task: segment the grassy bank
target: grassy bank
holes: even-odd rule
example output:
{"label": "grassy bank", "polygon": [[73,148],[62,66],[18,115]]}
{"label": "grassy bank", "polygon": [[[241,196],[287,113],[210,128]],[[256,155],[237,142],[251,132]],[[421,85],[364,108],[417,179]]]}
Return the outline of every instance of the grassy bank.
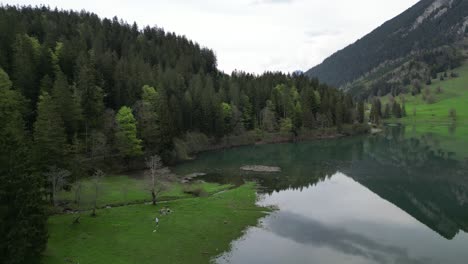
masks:
{"label": "grassy bank", "polygon": [[[468,124],[468,61],[461,67],[452,71],[460,76],[454,78],[449,76],[445,80],[433,79],[431,85],[423,85],[424,87],[421,94],[413,96],[410,93],[404,94],[407,117],[397,120],[402,123],[441,124],[449,124],[454,122],[453,118],[449,115],[450,108],[456,110],[456,118],[455,123],[466,125]],[[383,106],[389,101],[389,95],[382,97]],[[401,103],[401,95],[395,99]]]}
{"label": "grassy bank", "polygon": [[[230,242],[241,236],[244,229],[248,226],[256,225],[259,218],[265,215],[266,209],[255,205],[256,197],[254,184],[250,183],[209,197],[177,200],[155,206],[149,205],[136,205],[98,210],[98,217],[83,216],[80,224],[72,225],[73,215],[60,215],[52,216],[49,220],[50,237],[44,260],[45,264],[66,263],[94,264],[121,263],[208,263],[211,258],[229,249]],[[157,212],[163,206],[167,206],[174,210],[171,214],[163,216]],[[154,222],[155,217],[159,217],[160,221],[157,228]]]}
{"label": "grassy bank", "polygon": [[439,150],[452,153],[454,158],[461,160],[465,160],[468,159],[468,138],[468,126],[464,125],[447,125],[428,123],[415,123],[411,124],[406,124],[406,128],[405,135],[408,137],[412,137],[424,140],[427,145],[432,147],[433,151],[439,151]]}
{"label": "grassy bank", "polygon": [[[97,203],[98,207],[113,206],[147,202],[151,201],[151,196],[149,190],[149,180],[143,178],[131,177],[123,175],[105,177],[100,181],[98,189],[98,196]],[[176,181],[165,183],[168,187],[159,195],[158,200],[163,201],[194,197],[186,191],[197,189],[204,191],[202,192],[207,195],[231,188],[231,185],[221,185],[213,183],[204,183],[183,184]],[[62,191],[59,195],[59,199],[64,207],[72,209],[88,209],[92,207],[95,188],[91,179],[83,179],[81,182],[81,200],[80,205],[75,203],[75,191],[78,185],[74,184],[69,191]]]}
{"label": "grassy bank", "polygon": [[220,139],[211,138],[201,133],[192,132],[187,134],[181,139],[176,139],[174,142],[178,160],[189,160],[196,154],[201,152],[217,150],[240,146],[281,143],[296,141],[302,141],[328,139],[339,138],[339,137],[357,135],[369,133],[370,127],[364,124],[344,124],[340,132],[336,127],[325,128],[309,129],[302,128],[298,133],[296,137],[291,133],[269,132],[260,130],[248,131],[240,135],[236,135],[226,136]]}

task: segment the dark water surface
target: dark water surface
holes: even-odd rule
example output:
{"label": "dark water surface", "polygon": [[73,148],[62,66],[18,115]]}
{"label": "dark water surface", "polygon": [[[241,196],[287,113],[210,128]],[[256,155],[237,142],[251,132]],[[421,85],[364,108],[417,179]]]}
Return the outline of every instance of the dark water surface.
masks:
{"label": "dark water surface", "polygon": [[[382,135],[290,144],[252,146],[202,154],[194,161],[183,164],[174,169],[180,174],[199,172],[209,173],[205,180],[222,182],[241,183],[245,180],[257,180],[261,186],[259,204],[277,206],[279,210],[262,219],[257,227],[248,228],[244,236],[232,243],[230,251],[224,253],[213,261],[220,263],[319,263],[323,264],[352,263],[424,263],[463,264],[468,262],[468,163],[465,157],[461,157],[449,149],[444,149],[444,139],[430,134],[407,136],[403,127],[390,127]],[[266,165],[282,167],[282,172],[274,174],[245,173],[239,170],[242,165]]]}

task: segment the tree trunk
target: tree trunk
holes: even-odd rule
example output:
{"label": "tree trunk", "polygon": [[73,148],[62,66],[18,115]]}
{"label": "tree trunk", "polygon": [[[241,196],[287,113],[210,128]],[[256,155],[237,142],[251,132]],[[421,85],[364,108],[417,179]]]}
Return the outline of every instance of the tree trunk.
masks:
{"label": "tree trunk", "polygon": [[152,197],[152,204],[155,205],[156,205],[156,196],[154,190],[151,191]]}
{"label": "tree trunk", "polygon": [[57,179],[53,178],[52,187],[52,191],[51,196],[53,201],[53,205],[56,207],[57,206],[56,195],[56,180]]}

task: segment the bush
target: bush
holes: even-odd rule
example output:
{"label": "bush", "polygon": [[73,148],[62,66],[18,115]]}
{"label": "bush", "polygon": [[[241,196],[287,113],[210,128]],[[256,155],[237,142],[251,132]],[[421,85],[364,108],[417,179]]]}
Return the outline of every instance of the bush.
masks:
{"label": "bush", "polygon": [[184,142],[187,148],[187,152],[188,154],[195,153],[205,150],[206,147],[210,145],[210,143],[209,139],[205,134],[197,132],[189,132],[185,135]]}
{"label": "bush", "polygon": [[178,160],[188,160],[190,159],[188,146],[187,145],[184,141],[178,138],[174,138],[173,140],[174,148]]}
{"label": "bush", "polygon": [[452,108],[449,110],[449,117],[453,119],[454,120],[456,120],[457,116],[456,109]]}
{"label": "bush", "polygon": [[254,132],[255,132],[255,140],[256,142],[261,141],[264,137],[264,131],[258,128],[256,128]]}
{"label": "bush", "polygon": [[280,133],[284,135],[289,135],[292,131],[293,126],[292,121],[290,118],[284,118],[280,120]]}
{"label": "bush", "polygon": [[357,123],[352,125],[347,125],[343,126],[343,128],[342,133],[346,135],[357,135],[366,134],[370,132],[370,126],[367,124],[361,124]]}
{"label": "bush", "polygon": [[428,103],[431,104],[436,102],[435,98],[431,92],[429,88],[426,87],[424,90],[424,92],[422,96],[422,99]]}
{"label": "bush", "polygon": [[183,188],[183,192],[187,194],[189,194],[195,197],[204,197],[208,196],[208,194],[202,187],[190,185],[185,185]]}
{"label": "bush", "polygon": [[455,72],[452,72],[450,76],[453,78],[455,78],[459,77],[459,74]]}

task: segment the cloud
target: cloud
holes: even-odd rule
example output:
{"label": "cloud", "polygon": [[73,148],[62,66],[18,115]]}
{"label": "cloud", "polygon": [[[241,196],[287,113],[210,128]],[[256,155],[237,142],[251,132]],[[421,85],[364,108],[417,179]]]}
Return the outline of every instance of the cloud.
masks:
{"label": "cloud", "polygon": [[365,258],[377,263],[406,263],[419,264],[428,263],[428,259],[417,259],[411,258],[405,249],[394,246],[385,245],[357,233],[350,232],[343,228],[339,228],[328,226],[317,221],[303,216],[288,212],[281,211],[266,220],[267,228],[279,236],[290,239],[298,243],[314,245],[318,247],[328,247],[348,255],[353,255]]}
{"label": "cloud", "polygon": [[251,3],[255,5],[262,4],[290,4],[294,2],[294,0],[257,0]]}
{"label": "cloud", "polygon": [[317,30],[309,30],[305,32],[305,35],[310,38],[315,38],[325,36],[335,36],[341,34],[341,32],[340,30],[332,29],[321,29]]}
{"label": "cloud", "polygon": [[136,21],[141,28],[147,25],[157,25],[169,31],[184,35],[203,46],[213,49],[217,54],[219,68],[227,73],[235,69],[258,73],[279,70],[289,72],[299,69],[305,70],[315,65],[336,51],[345,47],[418,1],[419,0],[362,0],[354,1],[332,0],[234,0],[138,0],[138,5],[132,0],[99,0],[64,1],[60,0],[3,0],[4,4],[36,5],[43,4],[65,9],[80,10],[84,9],[95,13],[102,17],[112,18],[116,16],[130,22]]}

